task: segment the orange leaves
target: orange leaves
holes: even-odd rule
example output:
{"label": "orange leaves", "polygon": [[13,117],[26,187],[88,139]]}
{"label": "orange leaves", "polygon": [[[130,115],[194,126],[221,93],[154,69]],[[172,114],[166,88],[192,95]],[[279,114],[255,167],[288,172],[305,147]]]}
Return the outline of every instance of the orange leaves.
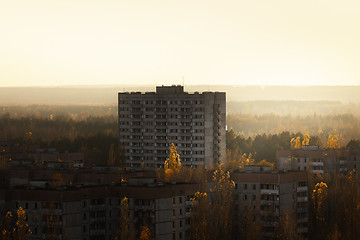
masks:
{"label": "orange leaves", "polygon": [[291,148],[294,149],[300,149],[302,147],[301,142],[301,141],[300,137],[295,137],[297,138],[292,138],[290,142],[291,144]]}
{"label": "orange leaves", "polygon": [[170,154],[169,158],[165,161],[164,166],[165,172],[170,169],[173,173],[176,173],[180,171],[181,167],[180,156],[177,152],[175,145],[172,142],[171,144],[170,150]]}
{"label": "orange leaves", "polygon": [[232,196],[233,189],[235,186],[235,184],[233,180],[231,180],[229,171],[224,170],[223,165],[221,164],[218,169],[214,171],[213,178],[214,185],[213,188],[210,189],[211,192],[217,193],[221,196],[226,198],[227,197],[231,198]]}
{"label": "orange leaves", "polygon": [[303,137],[304,138],[302,142],[302,146],[308,146],[310,141],[310,137],[308,133],[306,131]]}
{"label": "orange leaves", "polygon": [[169,158],[165,161],[164,166],[164,181],[168,182],[169,181],[176,178],[179,174],[182,168],[181,162],[180,160],[180,156],[177,152],[175,145],[172,143],[171,142],[170,153]]}
{"label": "orange leaves", "polygon": [[339,141],[339,139],[337,135],[335,133],[334,135],[330,134],[329,133],[327,144],[327,148],[331,149],[335,149],[340,148]]}
{"label": "orange leaves", "polygon": [[151,232],[149,228],[150,227],[144,226],[142,226],[142,229],[140,235],[139,240],[151,240],[152,238]]}
{"label": "orange leaves", "polygon": [[313,190],[312,196],[314,207],[316,214],[316,218],[319,222],[324,221],[325,221],[324,213],[323,213],[325,201],[327,197],[327,189],[328,187],[326,183],[322,182],[316,184]]}

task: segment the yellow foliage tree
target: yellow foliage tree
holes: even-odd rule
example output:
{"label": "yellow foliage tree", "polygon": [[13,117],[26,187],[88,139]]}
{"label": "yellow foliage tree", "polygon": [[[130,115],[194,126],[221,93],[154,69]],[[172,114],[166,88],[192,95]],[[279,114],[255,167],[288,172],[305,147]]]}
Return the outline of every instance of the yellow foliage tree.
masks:
{"label": "yellow foliage tree", "polygon": [[131,229],[132,230],[130,222],[130,221],[129,201],[127,197],[124,197],[121,201],[120,211],[120,215],[119,224],[115,238],[115,240],[130,240],[131,238],[132,233]]}
{"label": "yellow foliage tree", "polygon": [[220,164],[217,170],[214,171],[213,178],[213,186],[210,190],[211,194],[211,210],[210,208],[211,216],[211,223],[209,236],[213,239],[231,239],[232,216],[233,192],[235,185],[234,181],[232,181],[230,177],[230,173],[224,169],[222,164]]}
{"label": "yellow foliage tree", "polygon": [[310,141],[310,137],[308,133],[306,131],[303,137],[304,137],[304,138],[302,142],[302,146],[308,146]]}
{"label": "yellow foliage tree", "polygon": [[235,169],[244,168],[244,166],[249,165],[255,164],[255,160],[252,158],[252,154],[247,155],[244,153],[243,155],[239,156],[232,156],[232,158],[227,158],[226,169],[232,170]]}
{"label": "yellow foliage tree", "polygon": [[340,146],[338,142],[339,140],[337,135],[335,133],[334,135],[330,134],[329,133],[327,144],[327,148],[331,149],[335,149],[340,148]]}
{"label": "yellow foliage tree", "polygon": [[209,239],[208,234],[208,208],[207,193],[197,192],[196,192],[191,200],[192,201],[191,216],[191,239],[196,240],[207,240]]}
{"label": "yellow foliage tree", "polygon": [[144,226],[142,226],[142,228],[139,238],[139,240],[151,240],[152,238],[151,232],[149,228],[150,227]]}
{"label": "yellow foliage tree", "polygon": [[303,146],[301,146],[301,141],[300,137],[295,137],[297,138],[292,138],[290,142],[291,144],[291,148],[294,149],[299,149]]}
{"label": "yellow foliage tree", "polygon": [[319,222],[323,222],[325,221],[325,217],[323,212],[326,199],[327,195],[327,188],[328,188],[327,184],[323,182],[320,182],[315,185],[312,195],[312,198],[314,206],[316,219]]}
{"label": "yellow foliage tree", "polygon": [[30,239],[31,231],[27,223],[26,222],[26,214],[22,207],[19,207],[18,211],[17,209],[17,220],[15,224],[14,233],[14,239],[17,240],[25,240]]}
{"label": "yellow foliage tree", "polygon": [[7,212],[7,213],[4,220],[0,230],[1,230],[0,237],[1,235],[0,239],[7,240],[11,240],[12,238],[12,233],[13,229],[12,224],[12,216],[11,212]]}
{"label": "yellow foliage tree", "polygon": [[166,160],[164,164],[165,174],[165,179],[169,180],[171,177],[172,176],[180,172],[181,168],[181,165],[180,156],[177,152],[175,145],[172,142],[171,144],[170,151],[170,155],[168,159]]}

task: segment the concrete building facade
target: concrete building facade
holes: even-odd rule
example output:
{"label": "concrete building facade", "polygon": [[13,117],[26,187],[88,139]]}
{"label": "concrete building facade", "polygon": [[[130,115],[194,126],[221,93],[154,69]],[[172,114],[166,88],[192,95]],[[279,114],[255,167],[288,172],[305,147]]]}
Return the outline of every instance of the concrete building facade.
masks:
{"label": "concrete building facade", "polygon": [[183,86],[160,86],[156,88],[156,92],[148,92],[144,93],[138,92],[119,92],[118,98],[119,145],[126,163],[126,167],[139,168],[144,167],[153,168],[162,167],[169,154],[170,143],[174,143],[181,157],[182,164],[187,166],[196,167],[200,165],[210,168],[220,162],[225,162],[226,146],[226,94],[223,92],[216,92],[190,93],[184,92]]}
{"label": "concrete building facade", "polygon": [[279,170],[306,171],[308,171],[313,174],[327,174],[332,175],[338,173],[345,173],[349,172],[353,170],[358,171],[360,170],[360,150],[353,150],[341,148],[339,149],[322,149],[318,147],[314,146],[307,146],[301,149],[284,150],[277,151],[277,166]]}
{"label": "concrete building facade", "polygon": [[308,178],[306,172],[288,172],[264,171],[257,166],[253,168],[249,167],[244,171],[230,173],[235,183],[234,198],[238,211],[237,215],[244,218],[252,216],[253,222],[259,224],[262,230],[261,234],[263,239],[276,239],[280,223],[280,217],[284,215],[287,209],[294,213],[298,233],[302,239],[308,239],[308,223],[309,219],[308,196]]}
{"label": "concrete building facade", "polygon": [[197,184],[153,184],[105,186],[98,186],[78,188],[39,189],[0,189],[0,209],[3,213],[9,211],[15,214],[20,205],[26,212],[26,221],[32,232],[30,239],[38,240],[43,239],[101,240],[114,239],[119,230],[121,218],[121,200],[125,197],[129,198],[130,226],[131,239],[137,239],[143,226],[148,226],[154,239],[162,240],[175,239],[173,240],[189,239],[191,198],[198,189]]}

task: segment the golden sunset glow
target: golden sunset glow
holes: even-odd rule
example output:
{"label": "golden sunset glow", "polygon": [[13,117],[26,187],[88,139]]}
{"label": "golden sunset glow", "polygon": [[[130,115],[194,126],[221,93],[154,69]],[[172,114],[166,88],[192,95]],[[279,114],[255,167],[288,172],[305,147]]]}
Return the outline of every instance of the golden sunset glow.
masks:
{"label": "golden sunset glow", "polygon": [[355,0],[343,1],[313,1],[265,0],[243,1],[127,1],[96,1],[74,0],[60,1],[38,0],[32,1],[22,0],[2,1],[0,12],[0,27],[1,31],[0,46],[0,86],[82,85],[105,84],[181,84],[183,76],[186,84],[271,85],[360,85],[360,50],[358,46],[360,39],[360,32],[356,30],[360,19],[360,2]]}

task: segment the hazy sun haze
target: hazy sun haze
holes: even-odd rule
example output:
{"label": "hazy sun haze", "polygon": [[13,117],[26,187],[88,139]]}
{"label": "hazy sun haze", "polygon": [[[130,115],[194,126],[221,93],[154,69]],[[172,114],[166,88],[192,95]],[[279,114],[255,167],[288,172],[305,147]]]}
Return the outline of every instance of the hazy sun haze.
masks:
{"label": "hazy sun haze", "polygon": [[308,0],[300,1],[279,0],[267,1],[262,0],[242,1],[146,1],[142,0],[134,1],[86,1],[78,0],[56,1],[14,1],[2,1],[0,12],[0,86],[126,84],[180,84],[184,75],[186,84],[287,85],[360,85],[360,32],[356,30],[360,19],[360,2],[356,0],[343,1],[327,0],[312,1]]}

